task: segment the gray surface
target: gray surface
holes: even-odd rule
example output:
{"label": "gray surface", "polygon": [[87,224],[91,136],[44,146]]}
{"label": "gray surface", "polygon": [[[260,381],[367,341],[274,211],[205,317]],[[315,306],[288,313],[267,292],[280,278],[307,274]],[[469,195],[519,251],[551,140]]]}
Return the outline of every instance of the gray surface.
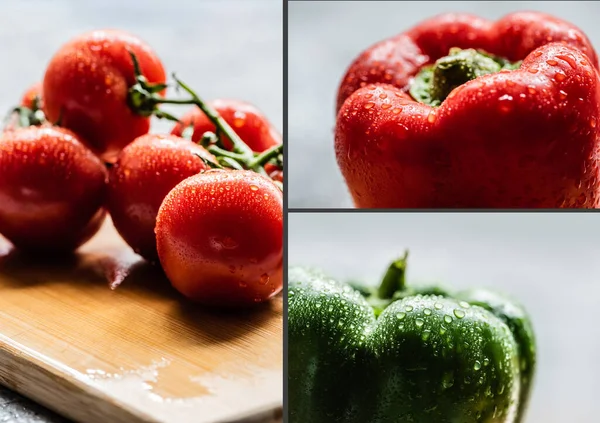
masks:
{"label": "gray surface", "polygon": [[411,250],[407,279],[425,282],[440,281],[458,287],[491,287],[511,295],[523,304],[532,316],[538,344],[538,366],[533,395],[526,421],[532,423],[598,423],[598,395],[600,391],[600,363],[597,356],[600,346],[600,333],[598,316],[600,292],[600,213],[525,214],[409,213],[386,214],[362,213],[292,213],[289,218],[289,263],[320,267],[339,279],[356,278],[377,281],[391,260],[407,248]]}
{"label": "gray surface", "polygon": [[5,388],[0,386],[0,423],[69,423],[69,420],[63,418],[53,413],[41,406]]}
{"label": "gray surface", "polygon": [[[178,76],[195,88],[203,98],[237,98],[252,102],[261,109],[278,129],[282,129],[282,8],[280,0],[223,0],[219,1],[183,0],[0,0],[0,49],[4,63],[0,70],[0,115],[16,104],[27,87],[43,77],[45,66],[56,50],[72,37],[89,30],[109,27],[123,29],[138,35],[154,48],[170,73],[177,70]],[[5,389],[0,389],[0,422],[21,423],[54,423],[60,421],[46,410]],[[172,124],[164,122],[156,122],[153,131],[169,130]]]}
{"label": "gray surface", "polygon": [[597,20],[600,15],[600,2],[453,2],[414,2],[337,1],[333,2],[289,2],[289,96],[288,163],[287,170],[289,207],[351,207],[352,203],[336,163],[333,148],[333,132],[335,116],[335,101],[338,85],[348,66],[361,51],[378,41],[394,35],[435,14],[446,12],[467,12],[494,19],[514,11],[535,10],[551,13],[573,22],[586,32],[596,46],[600,48],[600,27]]}

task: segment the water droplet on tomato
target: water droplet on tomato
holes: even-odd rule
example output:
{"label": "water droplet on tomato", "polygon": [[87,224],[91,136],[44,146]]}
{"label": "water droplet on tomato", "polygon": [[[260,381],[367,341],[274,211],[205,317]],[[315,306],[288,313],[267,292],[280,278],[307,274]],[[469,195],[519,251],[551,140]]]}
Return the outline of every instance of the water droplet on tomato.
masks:
{"label": "water droplet on tomato", "polygon": [[571,68],[576,69],[576,61],[570,56],[562,55],[560,55],[556,57],[564,61],[569,64]]}
{"label": "water droplet on tomato", "polygon": [[263,273],[260,278],[259,283],[261,285],[265,285],[270,281],[270,277],[267,273]]}
{"label": "water droplet on tomato", "polygon": [[539,70],[535,68],[529,68],[528,71],[529,72],[533,74],[535,74],[539,72]]}
{"label": "water droplet on tomato", "polygon": [[557,72],[554,77],[556,81],[562,81],[567,78],[565,74],[561,72]]}
{"label": "water droplet on tomato", "polygon": [[386,110],[392,107],[391,104],[387,103],[385,103],[381,105],[381,108],[385,110]]}
{"label": "water droplet on tomato", "polygon": [[239,245],[239,243],[235,241],[232,237],[226,236],[221,241],[221,245],[226,249],[234,249],[238,247]]}
{"label": "water droplet on tomato", "polygon": [[561,90],[559,92],[559,98],[562,100],[566,99],[568,94],[565,91]]}
{"label": "water droplet on tomato", "polygon": [[507,94],[502,96],[498,99],[499,101],[499,110],[504,113],[505,113],[509,112],[512,108],[512,107],[510,103],[511,101],[512,103],[513,97]]}
{"label": "water droplet on tomato", "polygon": [[429,123],[434,123],[436,120],[436,115],[435,111],[431,111],[429,114],[427,119]]}
{"label": "water droplet on tomato", "polygon": [[527,88],[529,93],[531,94],[535,94],[536,92],[536,91],[535,87],[531,86],[527,86],[529,87]]}
{"label": "water droplet on tomato", "polygon": [[595,128],[597,124],[597,123],[596,119],[592,117],[590,120],[590,126],[593,128]]}
{"label": "water droplet on tomato", "polygon": [[385,99],[387,98],[387,94],[385,93],[381,93],[379,96],[380,99]]}
{"label": "water droplet on tomato", "polygon": [[245,125],[246,118],[246,114],[242,112],[238,111],[234,112],[233,126],[239,128]]}
{"label": "water droplet on tomato", "polygon": [[253,191],[258,191],[259,188],[258,187],[254,185],[250,185],[250,189]]}
{"label": "water droplet on tomato", "polygon": [[373,102],[367,102],[366,104],[365,102],[364,108],[366,109],[370,109],[374,107],[375,105],[375,103]]}
{"label": "water droplet on tomato", "polygon": [[556,66],[558,63],[557,61],[553,59],[550,59],[546,61],[546,63],[552,66]]}

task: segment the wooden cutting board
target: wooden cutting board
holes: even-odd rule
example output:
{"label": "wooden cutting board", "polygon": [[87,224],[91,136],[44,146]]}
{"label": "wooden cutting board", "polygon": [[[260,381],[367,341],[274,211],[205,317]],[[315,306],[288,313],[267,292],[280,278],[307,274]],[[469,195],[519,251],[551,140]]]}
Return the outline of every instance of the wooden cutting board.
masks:
{"label": "wooden cutting board", "polygon": [[[121,240],[108,220],[100,232],[73,257],[60,262],[31,260],[14,251],[4,239],[0,239],[0,382],[66,416],[85,423],[156,422],[177,423],[250,422],[277,422],[281,420],[283,380],[282,365],[282,297],[258,309],[237,313],[210,311],[185,301],[169,284],[160,270],[144,262]],[[120,282],[114,291],[108,285]]]}

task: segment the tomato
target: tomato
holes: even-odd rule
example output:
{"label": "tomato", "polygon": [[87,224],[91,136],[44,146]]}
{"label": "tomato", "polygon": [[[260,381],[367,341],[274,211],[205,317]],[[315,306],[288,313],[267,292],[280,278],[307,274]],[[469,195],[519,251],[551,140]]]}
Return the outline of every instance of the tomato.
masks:
{"label": "tomato", "polygon": [[65,252],[74,250],[94,235],[100,227],[105,215],[104,205],[107,191],[107,171],[102,162],[82,144],[75,134],[63,128],[51,127],[28,127],[6,132],[0,137],[0,232],[19,249],[50,252]]}
{"label": "tomato", "polygon": [[219,306],[240,306],[264,301],[274,296],[282,289],[283,239],[283,194],[268,178],[251,171],[233,171],[211,170],[183,180],[166,196],[158,212],[156,228],[157,249],[163,269],[174,287],[187,297],[204,304]]}
{"label": "tomato", "polygon": [[30,109],[34,109],[36,105],[35,103],[37,98],[37,106],[39,109],[43,108],[42,86],[41,82],[37,82],[28,88],[21,98],[20,105],[26,107]]}
{"label": "tomato", "polygon": [[[261,152],[269,148],[282,143],[281,137],[264,115],[254,106],[243,101],[226,99],[217,99],[209,103],[223,118],[234,130],[245,143],[255,152]],[[181,136],[184,130],[193,124],[194,130],[192,137],[192,141],[199,141],[205,132],[215,132],[216,128],[204,113],[198,108],[194,107],[180,119],[180,123],[176,124],[171,133],[175,135]],[[230,141],[226,136],[223,140],[224,145],[229,150],[232,146]]]}
{"label": "tomato", "polygon": [[93,151],[107,161],[113,161],[122,148],[139,136],[149,132],[150,118],[136,114],[128,105],[128,90],[135,82],[134,70],[129,50],[137,56],[142,73],[151,83],[161,83],[165,81],[165,73],[162,63],[148,45],[132,35],[116,30],[104,30],[90,32],[75,38],[60,48],[48,65],[43,82],[44,111],[48,120],[70,129],[79,135]]}
{"label": "tomato", "polygon": [[283,171],[280,167],[276,165],[271,163],[266,163],[268,164],[265,164],[264,168],[266,172],[272,180],[277,181],[283,183],[284,172]]}
{"label": "tomato", "polygon": [[217,160],[202,147],[190,141],[171,135],[146,134],[138,138],[122,150],[115,165],[110,171],[109,196],[108,207],[115,227],[126,242],[139,254],[151,261],[157,261],[156,240],[154,232],[158,210],[164,198],[173,187],[183,180],[208,168],[200,157],[210,161]]}

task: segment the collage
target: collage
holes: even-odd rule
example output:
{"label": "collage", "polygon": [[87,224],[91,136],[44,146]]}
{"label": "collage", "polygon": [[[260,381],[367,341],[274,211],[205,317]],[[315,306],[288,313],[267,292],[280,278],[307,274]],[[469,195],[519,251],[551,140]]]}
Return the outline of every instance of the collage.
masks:
{"label": "collage", "polygon": [[0,47],[6,60],[0,76],[0,255],[0,423],[597,423],[600,382],[600,209],[600,1],[199,0],[1,0]]}

